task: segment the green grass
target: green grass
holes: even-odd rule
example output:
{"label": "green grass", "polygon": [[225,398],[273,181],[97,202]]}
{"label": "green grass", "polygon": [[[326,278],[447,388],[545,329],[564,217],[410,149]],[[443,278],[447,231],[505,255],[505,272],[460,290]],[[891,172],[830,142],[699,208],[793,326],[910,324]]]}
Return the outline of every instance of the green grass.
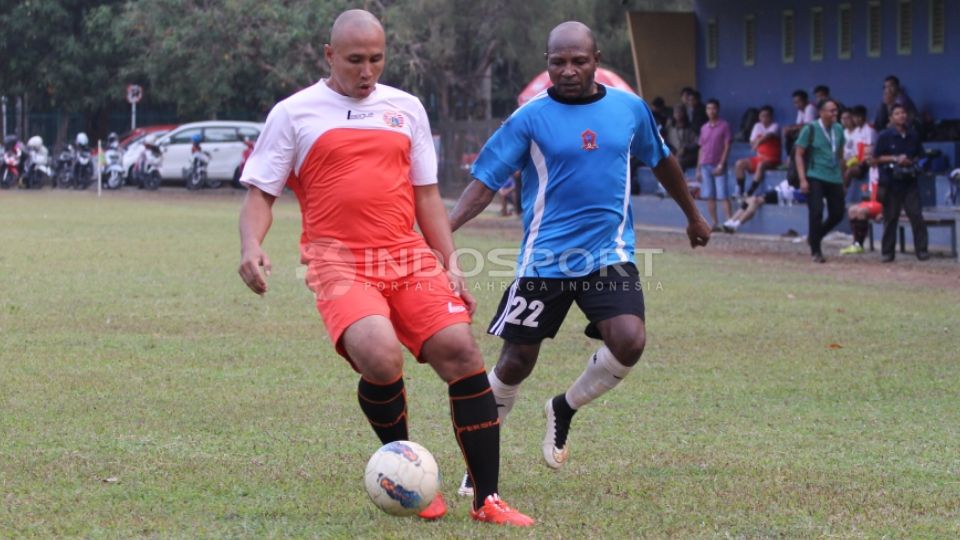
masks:
{"label": "green grass", "polygon": [[[298,271],[298,211],[294,202],[281,201],[266,247],[275,265],[267,297],[251,295],[237,277],[236,197],[174,198],[2,192],[0,196],[0,536],[121,538],[422,537],[508,536],[561,538],[690,537],[960,537],[960,331],[960,293],[897,281],[868,283],[789,265],[673,248],[656,258],[647,296],[648,349],[625,383],[582,411],[573,423],[571,463],[559,473],[540,465],[541,404],[575,379],[596,344],[582,335],[583,318],[575,309],[557,339],[545,344],[539,367],[525,385],[503,433],[501,489],[508,501],[540,520],[530,531],[506,531],[469,522],[466,502],[452,495],[463,468],[451,433],[444,386],[428,368],[409,362],[406,372],[412,419],[411,437],[431,449],[439,461],[452,512],[438,524],[391,518],[373,508],[361,487],[363,464],[378,444],[355,403],[355,375],[333,350]],[[500,343],[482,332],[501,295],[479,278],[481,303],[474,331],[491,367]],[[458,234],[458,244],[483,249],[517,243],[516,231],[474,229]]]}

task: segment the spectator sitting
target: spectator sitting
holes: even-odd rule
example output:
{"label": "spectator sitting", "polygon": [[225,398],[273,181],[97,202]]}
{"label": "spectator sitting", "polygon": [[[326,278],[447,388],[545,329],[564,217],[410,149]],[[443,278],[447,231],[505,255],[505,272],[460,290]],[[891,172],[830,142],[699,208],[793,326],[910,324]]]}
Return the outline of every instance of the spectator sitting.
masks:
{"label": "spectator sitting", "polygon": [[814,104],[818,104],[823,101],[830,98],[830,88],[825,85],[819,85],[814,88]]}
{"label": "spectator sitting", "polygon": [[805,201],[805,195],[795,188],[789,185],[788,180],[782,180],[775,189],[770,189],[762,195],[749,196],[742,202],[738,211],[723,224],[723,232],[734,234],[740,226],[750,220],[763,204],[771,204],[791,205],[795,202],[801,203]]}
{"label": "spectator sitting", "polygon": [[[735,165],[735,173],[739,197],[750,196],[759,188],[763,181],[765,171],[779,166],[781,159],[780,130],[778,124],[773,121],[773,107],[766,105],[760,109],[758,122],[754,125],[750,135],[751,148],[756,152],[756,156],[739,159]],[[748,191],[744,191],[747,172],[753,173],[754,177]]]}
{"label": "spectator sitting", "polygon": [[898,77],[891,75],[884,79],[883,87],[882,102],[879,107],[874,122],[874,128],[879,131],[892,127],[890,124],[892,109],[895,105],[903,106],[908,116],[908,125],[912,125],[917,118],[917,110],[915,105],[900,85]]}
{"label": "spectator sitting", "polygon": [[[840,250],[840,255],[846,255],[864,253],[864,242],[867,236],[870,220],[881,221],[883,209],[879,201],[883,199],[879,192],[879,185],[876,178],[872,178],[869,183],[869,200],[857,203],[848,208],[848,216],[853,236],[853,244]],[[876,177],[876,173],[871,175]]]}
{"label": "spectator sitting", "polygon": [[792,156],[793,145],[803,126],[816,121],[816,108],[809,101],[809,97],[806,91],[802,90],[795,90],[792,95],[793,103],[797,110],[797,116],[794,124],[787,126],[783,129],[783,142],[786,146],[786,151],[788,156]]}
{"label": "spectator sitting", "polygon": [[673,116],[669,121],[665,130],[665,136],[667,144],[675,155],[683,170],[695,167],[699,148],[697,135],[688,122],[683,104],[673,108]]}
{"label": "spectator sitting", "polygon": [[[877,136],[876,132],[866,121],[866,108],[862,105],[857,105],[845,111],[845,115],[841,115],[841,122],[845,127],[844,136],[845,140],[844,151],[844,156],[847,166],[844,181],[846,188],[846,203],[855,205],[863,201],[868,188],[867,173],[870,168],[868,162],[872,155]],[[849,117],[847,121],[850,126],[844,120],[845,116]]]}

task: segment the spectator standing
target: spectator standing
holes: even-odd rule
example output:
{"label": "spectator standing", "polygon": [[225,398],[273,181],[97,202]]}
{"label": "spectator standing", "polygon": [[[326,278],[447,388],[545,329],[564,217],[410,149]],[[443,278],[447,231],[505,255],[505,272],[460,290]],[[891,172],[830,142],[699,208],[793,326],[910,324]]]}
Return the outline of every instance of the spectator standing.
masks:
{"label": "spectator standing", "polygon": [[797,89],[792,95],[793,103],[797,111],[794,125],[786,126],[783,131],[783,142],[786,146],[786,151],[788,156],[792,156],[793,149],[793,145],[801,129],[806,125],[816,120],[816,107],[809,102],[809,97],[806,91]]}
{"label": "spectator standing", "polygon": [[[819,120],[804,127],[798,136],[794,158],[797,166],[801,192],[809,194],[807,203],[809,222],[808,242],[810,246],[813,261],[819,263],[825,262],[821,247],[823,237],[842,221],[844,209],[843,177],[845,169],[843,159],[844,131],[836,121],[839,110],[838,102],[831,97],[819,104]],[[827,203],[827,218],[823,220],[824,199]],[[809,149],[809,162],[805,162],[804,153]]]}
{"label": "spectator standing", "polygon": [[882,202],[884,226],[882,241],[882,262],[893,262],[895,257],[896,231],[901,210],[905,211],[911,223],[916,257],[921,261],[929,259],[927,229],[923,219],[920,201],[918,183],[919,170],[918,161],[925,155],[919,135],[909,124],[909,114],[906,106],[895,103],[890,113],[892,127],[882,132],[879,137],[876,150],[877,157],[875,161],[880,171],[880,181],[886,196]]}
{"label": "spectator standing", "polygon": [[699,149],[698,137],[688,122],[683,105],[674,106],[673,114],[665,130],[665,138],[668,145],[680,164],[681,168],[685,170],[696,167]]}
{"label": "spectator standing", "polygon": [[719,117],[720,102],[714,98],[707,101],[706,110],[708,121],[700,130],[699,141],[700,148],[696,170],[696,180],[701,183],[701,197],[707,201],[708,212],[712,221],[713,231],[721,231],[716,208],[718,199],[723,201],[726,219],[730,219],[732,215],[731,205],[727,190],[727,168],[726,164],[732,140],[732,134],[728,123]]}
{"label": "spectator standing", "polygon": [[700,94],[694,89],[690,87],[685,87],[681,92],[681,102],[684,106],[688,122],[698,136],[701,128],[708,120],[705,107],[700,101]]}
{"label": "spectator standing", "polygon": [[814,88],[814,103],[815,105],[829,98],[830,98],[830,90],[829,86],[823,85],[819,85]]}
{"label": "spectator standing", "polygon": [[[765,171],[779,166],[781,158],[780,128],[778,124],[773,121],[773,108],[769,105],[765,105],[760,109],[759,120],[753,127],[749,139],[752,149],[756,152],[755,156],[738,160],[735,165],[735,173],[739,197],[750,196],[762,185]],[[745,191],[746,172],[755,174],[749,190]]]}

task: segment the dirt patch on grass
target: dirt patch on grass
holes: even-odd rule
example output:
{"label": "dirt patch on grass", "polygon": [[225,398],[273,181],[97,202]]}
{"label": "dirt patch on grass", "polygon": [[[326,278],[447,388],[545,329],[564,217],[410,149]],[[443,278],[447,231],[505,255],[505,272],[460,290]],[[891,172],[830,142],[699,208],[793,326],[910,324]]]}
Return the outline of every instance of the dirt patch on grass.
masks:
{"label": "dirt patch on grass", "polygon": [[[840,256],[839,250],[849,244],[849,237],[824,241],[824,251],[828,261],[824,264],[812,263],[807,244],[802,239],[773,237],[760,235],[714,233],[707,248],[697,248],[705,257],[728,258],[750,261],[758,270],[773,271],[786,267],[792,270],[809,272],[838,279],[877,284],[898,283],[960,291],[960,264],[946,253],[934,251],[930,260],[921,262],[911,253],[898,253],[894,263],[882,263],[879,251],[856,255]],[[661,248],[668,252],[690,250],[685,232],[677,229],[637,226],[636,231],[638,248]],[[521,225],[517,217],[502,217],[484,214],[466,225],[463,230],[481,234],[486,231],[517,241],[522,237]]]}

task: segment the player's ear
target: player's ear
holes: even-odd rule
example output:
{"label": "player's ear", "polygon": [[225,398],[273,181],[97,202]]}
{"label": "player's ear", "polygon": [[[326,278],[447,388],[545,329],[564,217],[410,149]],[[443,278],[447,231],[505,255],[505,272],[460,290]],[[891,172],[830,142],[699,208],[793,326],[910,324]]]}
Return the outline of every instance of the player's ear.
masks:
{"label": "player's ear", "polygon": [[323,49],[324,47],[324,57],[328,65],[328,66],[332,67],[332,59],[334,51],[330,44],[324,44]]}
{"label": "player's ear", "polygon": [[595,51],[594,56],[595,63],[598,65],[600,64],[602,56],[601,52],[599,49]]}

